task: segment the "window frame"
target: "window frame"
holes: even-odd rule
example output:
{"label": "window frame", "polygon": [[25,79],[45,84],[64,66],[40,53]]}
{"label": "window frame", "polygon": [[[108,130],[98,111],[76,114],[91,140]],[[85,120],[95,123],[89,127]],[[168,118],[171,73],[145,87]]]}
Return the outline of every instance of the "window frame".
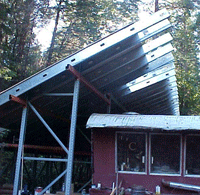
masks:
{"label": "window frame", "polygon": [[[147,143],[148,139],[147,134],[146,132],[136,132],[122,131],[124,132],[120,131],[116,131],[115,134],[115,173],[131,174],[143,175],[147,175],[147,165],[148,167],[147,162],[148,164],[147,157],[148,159],[147,152]],[[145,135],[145,161],[144,159],[145,165],[145,171],[143,172],[127,171],[118,171],[118,160],[117,145],[117,136],[119,133],[126,134],[140,134]]]}
{"label": "window frame", "polygon": [[187,137],[190,136],[198,137],[199,136],[200,138],[200,135],[198,134],[187,134],[186,136],[185,134],[184,147],[184,177],[199,178],[200,178],[200,173],[199,175],[187,174],[186,173],[186,167],[187,157],[186,159],[187,155]]}
{"label": "window frame", "polygon": [[[149,175],[155,175],[170,176],[181,176],[182,174],[182,165],[183,167],[182,158],[182,134],[176,133],[150,133],[149,136]],[[180,148],[179,155],[180,153],[180,158],[179,173],[171,174],[173,173],[153,173],[151,172],[152,160],[151,152],[152,146],[151,148],[152,144],[152,138],[151,140],[152,135],[178,135],[180,138]]]}

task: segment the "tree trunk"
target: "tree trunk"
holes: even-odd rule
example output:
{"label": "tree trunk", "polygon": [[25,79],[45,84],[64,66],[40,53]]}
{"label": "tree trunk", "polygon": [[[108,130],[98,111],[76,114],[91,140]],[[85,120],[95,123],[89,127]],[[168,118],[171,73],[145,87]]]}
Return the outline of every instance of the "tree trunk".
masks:
{"label": "tree trunk", "polygon": [[158,2],[158,0],[155,0],[155,11],[156,13],[159,9]]}
{"label": "tree trunk", "polygon": [[47,59],[46,66],[49,66],[51,63],[52,56],[55,42],[56,34],[58,26],[59,18],[60,18],[61,6],[63,0],[60,0],[58,5],[57,12],[55,20],[55,24],[53,33],[51,42],[50,47],[48,53]]}

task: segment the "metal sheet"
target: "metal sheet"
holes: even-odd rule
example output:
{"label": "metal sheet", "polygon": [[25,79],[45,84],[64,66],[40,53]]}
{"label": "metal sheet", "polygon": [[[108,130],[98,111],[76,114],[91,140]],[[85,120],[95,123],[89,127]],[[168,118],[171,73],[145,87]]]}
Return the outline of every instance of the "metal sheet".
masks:
{"label": "metal sheet", "polygon": [[117,128],[138,129],[152,129],[173,130],[200,130],[200,116],[175,116],[153,115],[138,115],[140,114],[131,115],[107,114],[92,114],[88,120],[86,126],[88,128]]}
{"label": "metal sheet", "polygon": [[[157,70],[153,71],[150,73],[136,79],[126,84],[129,89],[131,94],[133,92],[154,84],[161,81],[162,80],[164,80],[170,77],[175,76],[174,66],[173,64],[169,64],[169,65],[164,66],[161,68]],[[124,93],[123,95],[125,95]]]}

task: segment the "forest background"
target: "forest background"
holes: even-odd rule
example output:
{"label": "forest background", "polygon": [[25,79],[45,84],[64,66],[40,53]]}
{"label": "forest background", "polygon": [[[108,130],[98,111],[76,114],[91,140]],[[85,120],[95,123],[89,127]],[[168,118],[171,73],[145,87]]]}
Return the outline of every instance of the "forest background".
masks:
{"label": "forest background", "polygon": [[[74,52],[130,23],[138,20],[138,15],[141,11],[151,13],[164,7],[171,13],[171,17],[173,42],[175,50],[174,53],[180,105],[180,111],[182,115],[200,115],[200,95],[199,91],[200,75],[199,65],[200,21],[200,0],[150,0],[146,1],[134,0],[39,0],[0,0],[0,91],[1,91],[26,78],[40,70],[58,61]],[[48,48],[44,51],[41,44],[37,39],[38,30],[46,27],[53,21],[54,25],[50,44]]]}

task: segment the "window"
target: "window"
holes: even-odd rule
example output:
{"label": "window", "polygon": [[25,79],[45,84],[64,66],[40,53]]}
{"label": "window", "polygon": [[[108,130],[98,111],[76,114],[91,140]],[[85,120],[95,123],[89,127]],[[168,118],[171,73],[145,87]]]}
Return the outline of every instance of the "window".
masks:
{"label": "window", "polygon": [[151,156],[150,160],[151,164],[151,173],[166,174],[180,174],[180,147],[181,149],[180,142],[180,135],[176,135],[152,134],[151,137]]}
{"label": "window", "polygon": [[185,172],[186,174],[195,175],[200,175],[200,143],[200,136],[193,136],[191,135],[186,137],[186,172]]}
{"label": "window", "polygon": [[117,167],[118,171],[135,172],[145,172],[145,166],[146,160],[145,162],[146,146],[146,134],[128,133],[117,133]]}

